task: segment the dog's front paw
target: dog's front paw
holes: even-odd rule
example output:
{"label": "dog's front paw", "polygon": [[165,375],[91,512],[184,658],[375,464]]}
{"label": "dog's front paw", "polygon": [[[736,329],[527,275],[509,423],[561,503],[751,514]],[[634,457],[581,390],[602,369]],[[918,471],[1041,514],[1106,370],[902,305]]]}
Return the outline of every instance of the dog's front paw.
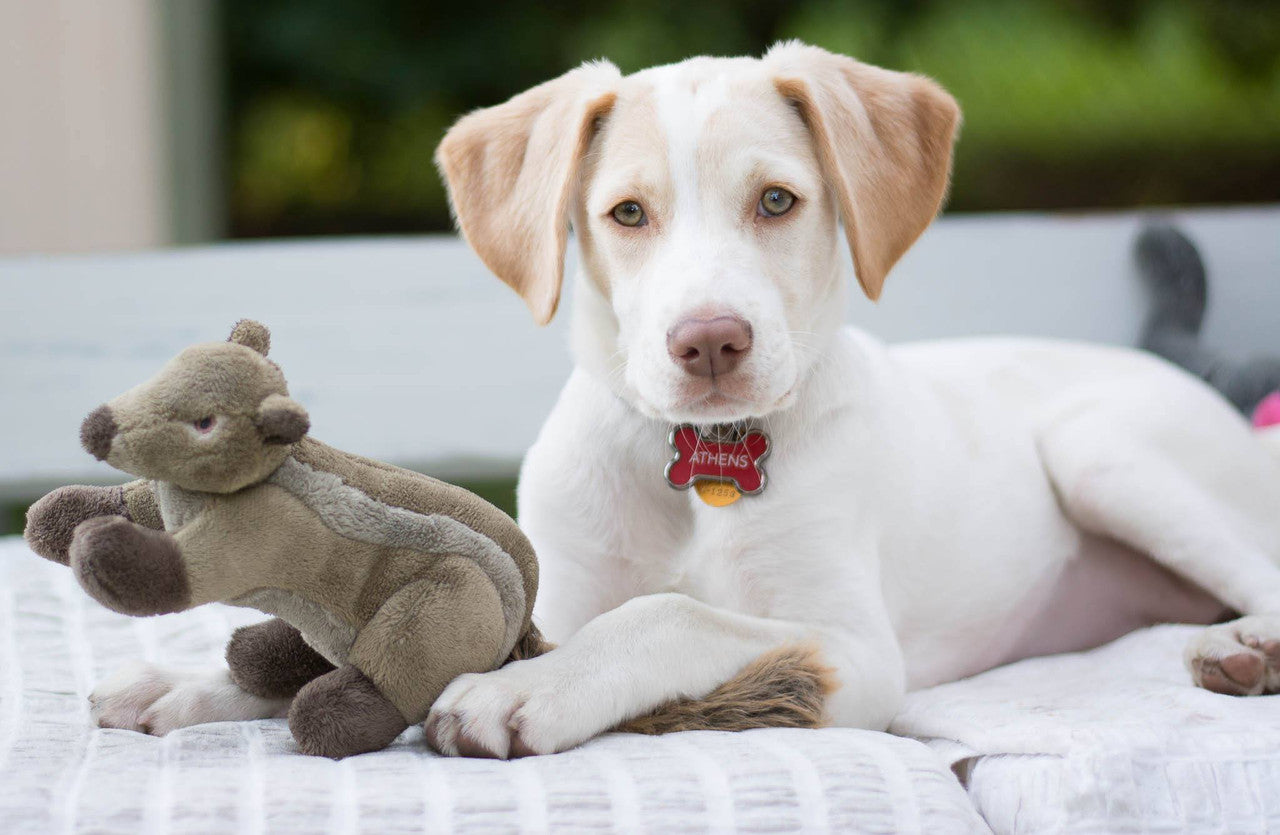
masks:
{"label": "dog's front paw", "polygon": [[143,662],[135,662],[122,668],[96,687],[89,697],[92,718],[99,727],[130,730],[145,733],[152,733],[153,729],[144,716],[154,704],[172,691],[178,677],[163,668]]}
{"label": "dog's front paw", "polygon": [[608,728],[599,724],[599,703],[593,704],[585,689],[560,678],[549,655],[538,658],[515,662],[495,672],[463,675],[449,685],[433,706],[424,725],[428,743],[438,752],[450,756],[509,758],[555,753],[575,746]]}
{"label": "dog's front paw", "polygon": [[140,526],[121,516],[103,516],[85,520],[76,527],[69,549],[70,565],[81,586],[99,603],[119,613],[141,616],[172,613],[186,609],[190,598],[188,579],[178,543],[170,534]]}
{"label": "dog's front paw", "polygon": [[1191,640],[1185,652],[1185,660],[1195,682],[1200,687],[1223,694],[1248,696],[1280,693],[1280,616],[1248,616],[1229,622],[1208,627]]}

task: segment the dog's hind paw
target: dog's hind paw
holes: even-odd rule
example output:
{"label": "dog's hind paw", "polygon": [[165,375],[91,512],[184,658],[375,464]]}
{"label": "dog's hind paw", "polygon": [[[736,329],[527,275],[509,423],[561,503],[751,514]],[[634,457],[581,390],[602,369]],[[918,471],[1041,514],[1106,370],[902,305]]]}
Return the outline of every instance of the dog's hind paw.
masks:
{"label": "dog's hind paw", "polygon": [[210,722],[249,720],[283,716],[290,703],[290,699],[266,699],[247,693],[234,684],[226,670],[179,672],[141,661],[123,667],[97,687],[89,697],[92,718],[99,727],[130,730],[156,736],[163,736],[177,729]]}
{"label": "dog's hind paw", "polygon": [[97,686],[89,696],[91,717],[100,728],[122,729],[150,733],[151,729],[143,722],[143,715],[159,700],[168,694],[174,687],[177,677],[171,672],[161,667],[143,662],[134,662],[123,667]]}
{"label": "dog's hind paw", "polygon": [[1184,659],[1195,683],[1206,690],[1229,695],[1253,696],[1280,693],[1280,616],[1248,616],[1232,621],[1207,627],[1190,641],[1184,653]]}

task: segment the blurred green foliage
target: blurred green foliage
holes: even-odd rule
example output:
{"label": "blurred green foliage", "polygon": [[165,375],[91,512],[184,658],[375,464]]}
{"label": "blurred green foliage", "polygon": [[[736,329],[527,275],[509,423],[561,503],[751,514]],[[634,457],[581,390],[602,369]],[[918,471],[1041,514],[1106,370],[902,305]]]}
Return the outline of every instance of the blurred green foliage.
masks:
{"label": "blurred green foliage", "polygon": [[1273,0],[970,0],[948,3],[919,0],[717,0],[710,2],[655,0],[642,4],[424,3],[419,0],[227,0],[223,7],[228,76],[232,227],[237,236],[448,229],[446,201],[430,155],[447,126],[462,112],[499,101],[589,59],[606,56],[627,72],[697,54],[759,54],[777,39],[796,37],[882,65],[932,74],[957,96],[966,112],[950,206],[952,210],[1112,207],[1176,203],[1280,201],[1280,5]]}
{"label": "blurred green foliage", "polygon": [[16,534],[21,534],[25,526],[25,514],[30,502],[15,503],[0,503],[0,536]]}

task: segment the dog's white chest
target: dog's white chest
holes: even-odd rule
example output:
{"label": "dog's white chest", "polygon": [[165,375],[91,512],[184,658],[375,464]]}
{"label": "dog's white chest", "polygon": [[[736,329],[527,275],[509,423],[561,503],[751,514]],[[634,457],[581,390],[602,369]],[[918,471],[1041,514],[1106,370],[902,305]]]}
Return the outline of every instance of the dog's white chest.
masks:
{"label": "dog's white chest", "polygon": [[763,617],[791,617],[792,599],[798,591],[791,567],[797,551],[787,547],[787,534],[776,525],[777,502],[765,503],[762,498],[746,496],[730,507],[709,507],[691,493],[686,497],[692,517],[686,534],[662,566],[658,588],[683,593],[714,606]]}
{"label": "dog's white chest", "polygon": [[[695,513],[696,518],[690,534],[666,567],[666,586],[669,590],[684,593],[714,605],[728,607],[741,611],[759,610],[764,606],[766,595],[756,595],[754,602],[745,580],[753,574],[751,554],[742,544],[742,535],[727,517],[728,508],[706,508],[720,514],[720,519],[708,519],[709,514]],[[690,496],[691,503],[699,500]]]}

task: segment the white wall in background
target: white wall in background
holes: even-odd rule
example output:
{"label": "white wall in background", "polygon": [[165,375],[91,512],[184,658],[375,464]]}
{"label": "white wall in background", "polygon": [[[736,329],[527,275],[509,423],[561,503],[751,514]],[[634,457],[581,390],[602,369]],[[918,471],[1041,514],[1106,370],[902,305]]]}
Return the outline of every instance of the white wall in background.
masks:
{"label": "white wall in background", "polygon": [[161,149],[158,83],[158,36],[155,10],[150,0],[0,0],[0,129],[0,252],[74,251],[154,246],[169,240],[165,210],[165,160]]}
{"label": "white wall in background", "polygon": [[211,0],[82,0],[0,0],[0,253],[67,252],[139,248],[212,237],[220,221],[211,142],[216,134],[217,93],[212,66],[213,20]]}
{"label": "white wall in background", "polygon": [[[293,394],[310,410],[316,437],[349,451],[455,478],[514,473],[571,369],[566,347],[568,298],[550,329],[535,328],[524,305],[456,236],[236,244],[92,257],[0,258],[0,472],[0,499],[35,496],[60,483],[121,480],[120,474],[94,460],[78,446],[79,422],[97,405],[154,374],[164,362],[190,343],[223,339],[238,317],[257,317],[273,330],[271,355],[285,368]],[[850,320],[889,341],[1000,333],[1044,336],[1133,345],[1149,307],[1131,263],[1131,245],[1144,217],[1134,212],[1082,216],[974,215],[939,220],[893,272],[879,305],[856,296],[850,303]],[[1279,353],[1280,206],[1172,212],[1170,217],[1197,242],[1209,267],[1211,300],[1204,338],[1228,357]]]}

